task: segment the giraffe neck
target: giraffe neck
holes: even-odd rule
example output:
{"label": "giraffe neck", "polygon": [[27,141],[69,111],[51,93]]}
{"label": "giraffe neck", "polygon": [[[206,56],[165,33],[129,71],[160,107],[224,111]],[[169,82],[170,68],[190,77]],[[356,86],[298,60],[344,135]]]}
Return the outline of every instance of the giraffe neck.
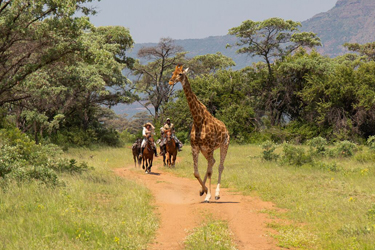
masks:
{"label": "giraffe neck", "polygon": [[184,75],[181,82],[187,99],[188,103],[194,122],[195,125],[198,126],[202,123],[204,115],[205,110],[206,112],[206,107],[197,99],[196,95],[192,92],[190,84],[186,75]]}

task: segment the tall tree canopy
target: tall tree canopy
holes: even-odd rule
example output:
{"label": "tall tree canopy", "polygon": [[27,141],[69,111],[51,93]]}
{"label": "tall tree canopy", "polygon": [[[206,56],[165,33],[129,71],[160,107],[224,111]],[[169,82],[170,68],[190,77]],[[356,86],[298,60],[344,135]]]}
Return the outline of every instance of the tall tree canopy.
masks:
{"label": "tall tree canopy", "polygon": [[[142,64],[138,60],[134,65],[133,74],[139,78],[134,83],[133,89],[138,93],[140,102],[144,107],[148,109],[151,114],[153,114],[156,121],[159,117],[162,105],[168,102],[169,98],[173,92],[173,90],[168,83],[170,75],[178,61],[179,64],[185,60],[186,51],[184,53],[182,47],[175,45],[174,41],[170,38],[162,38],[156,46],[148,47],[144,47],[137,52],[139,57],[147,60],[146,64]],[[154,110],[152,112],[148,107],[152,105]]]}
{"label": "tall tree canopy", "polygon": [[68,55],[80,50],[82,45],[77,38],[82,34],[83,30],[90,28],[91,24],[86,16],[78,17],[73,16],[76,11],[80,10],[85,14],[93,14],[93,10],[83,6],[84,3],[92,1],[90,0],[74,0],[70,1],[56,0],[51,1],[49,0],[29,1],[25,0],[10,0],[6,1],[0,1],[0,107],[5,103],[26,98],[26,94],[18,92],[14,94],[13,88],[20,84],[26,77],[41,68],[62,59]]}
{"label": "tall tree canopy", "polygon": [[236,52],[241,53],[245,53],[254,56],[259,56],[263,58],[267,64],[270,80],[273,76],[272,73],[271,64],[274,59],[283,58],[302,46],[312,47],[321,45],[320,40],[313,32],[298,32],[298,27],[302,25],[298,22],[295,22],[291,20],[284,20],[280,18],[271,18],[266,20],[257,22],[250,20],[244,21],[240,26],[229,29],[229,34],[237,36],[240,40],[234,45],[242,47]]}

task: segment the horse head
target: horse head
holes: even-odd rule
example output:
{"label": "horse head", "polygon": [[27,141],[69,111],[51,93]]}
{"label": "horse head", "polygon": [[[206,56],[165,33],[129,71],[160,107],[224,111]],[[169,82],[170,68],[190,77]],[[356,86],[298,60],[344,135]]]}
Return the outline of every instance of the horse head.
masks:
{"label": "horse head", "polygon": [[165,133],[165,135],[168,143],[169,141],[170,143],[171,139],[172,134],[170,130],[166,130]]}
{"label": "horse head", "polygon": [[154,137],[153,139],[152,135],[148,135],[150,136],[147,136],[147,144],[152,148],[150,149],[154,149],[155,148],[154,141]]}

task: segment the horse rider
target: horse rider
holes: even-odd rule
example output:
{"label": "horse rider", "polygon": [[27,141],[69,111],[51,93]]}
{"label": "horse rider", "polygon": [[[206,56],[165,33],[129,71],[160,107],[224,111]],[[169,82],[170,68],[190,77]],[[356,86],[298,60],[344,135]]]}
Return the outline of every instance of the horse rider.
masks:
{"label": "horse rider", "polygon": [[[155,129],[153,125],[149,122],[143,125],[143,129],[142,134],[144,138],[143,139],[141,146],[141,151],[140,155],[142,158],[144,148],[145,148],[147,140],[147,138],[153,135],[155,135],[154,129]],[[156,149],[156,145],[154,141],[154,149],[155,157],[158,157]]]}
{"label": "horse rider", "polygon": [[161,126],[161,131],[162,139],[160,145],[162,150],[162,154],[164,155],[166,151],[166,145],[165,147],[166,142],[166,138],[163,137],[163,133],[164,134],[166,130],[170,130],[172,134],[171,139],[172,137],[175,141],[179,151],[182,151],[182,149],[181,149],[183,145],[178,139],[175,135],[175,128],[173,122],[172,124],[169,117],[168,119],[167,117],[166,122],[162,128]]}

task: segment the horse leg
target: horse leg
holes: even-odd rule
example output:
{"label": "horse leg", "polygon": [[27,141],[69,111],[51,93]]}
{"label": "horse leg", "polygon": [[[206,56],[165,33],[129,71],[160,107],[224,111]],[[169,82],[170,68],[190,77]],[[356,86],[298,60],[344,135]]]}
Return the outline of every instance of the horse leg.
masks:
{"label": "horse leg", "polygon": [[149,173],[151,173],[151,170],[153,159],[150,159],[150,161],[149,165],[150,163],[149,168]]}
{"label": "horse leg", "polygon": [[165,163],[166,157],[166,153],[163,154],[163,158],[164,168],[166,165],[166,161]]}
{"label": "horse leg", "polygon": [[175,153],[173,155],[173,161],[172,166],[175,167],[176,158],[177,152],[176,150]]}

